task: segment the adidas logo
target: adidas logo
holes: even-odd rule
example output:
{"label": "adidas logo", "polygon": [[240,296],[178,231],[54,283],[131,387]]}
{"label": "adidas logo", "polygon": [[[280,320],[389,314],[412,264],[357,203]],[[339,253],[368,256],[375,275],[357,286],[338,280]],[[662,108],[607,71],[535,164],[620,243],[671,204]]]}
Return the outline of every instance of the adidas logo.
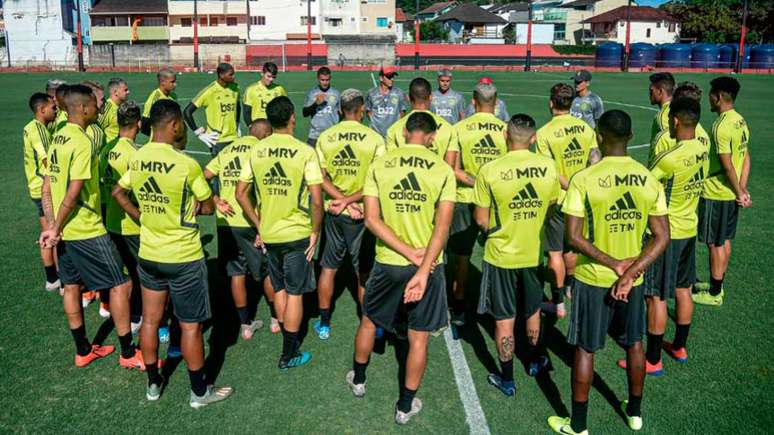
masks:
{"label": "adidas logo", "polygon": [[51,156],[51,164],[58,164],[58,155],[57,150],[54,150]]}
{"label": "adidas logo", "polygon": [[509,205],[509,209],[537,208],[542,207],[543,201],[539,199],[539,196],[532,183],[530,182],[515,195]]}
{"label": "adidas logo", "polygon": [[626,191],[622,197],[615,201],[615,203],[609,208],[609,212],[605,214],[605,218],[607,221],[614,220],[629,220],[633,219],[638,220],[642,218],[642,213],[638,210],[635,202],[630,192]]}
{"label": "adidas logo", "polygon": [[222,172],[222,176],[227,177],[232,177],[230,178],[238,177],[241,173],[242,168],[241,163],[239,157],[236,157],[230,161],[224,168]]}
{"label": "adidas logo", "polygon": [[331,163],[334,166],[359,166],[360,163],[351,146],[348,144],[336,155]]}
{"label": "adidas logo", "polygon": [[480,141],[476,143],[471,151],[471,154],[476,155],[491,155],[498,156],[501,154],[501,150],[497,148],[497,146],[494,141],[490,134],[486,134]]}
{"label": "adidas logo", "polygon": [[400,200],[427,201],[427,194],[423,193],[419,183],[414,172],[410,172],[406,177],[402,179],[395,185],[389,195],[389,198],[393,200]]}
{"label": "adidas logo", "polygon": [[691,183],[698,182],[703,182],[705,178],[705,176],[704,167],[700,167],[699,169],[690,180]]}
{"label": "adidas logo", "polygon": [[705,174],[704,167],[700,167],[699,169],[683,187],[683,191],[689,194],[695,194],[696,196],[700,195],[704,188]]}
{"label": "adidas logo", "polygon": [[581,157],[584,153],[583,148],[578,141],[577,138],[572,138],[571,142],[570,142],[565,150],[563,155],[565,159],[575,157]]}
{"label": "adidas logo", "polygon": [[263,181],[264,184],[267,185],[290,186],[292,183],[288,178],[280,162],[275,162],[273,166],[265,173]]}
{"label": "adidas logo", "polygon": [[170,201],[168,197],[164,195],[160,187],[154,177],[150,176],[138,190],[139,190],[136,196],[139,200],[152,202],[164,204],[168,204]]}

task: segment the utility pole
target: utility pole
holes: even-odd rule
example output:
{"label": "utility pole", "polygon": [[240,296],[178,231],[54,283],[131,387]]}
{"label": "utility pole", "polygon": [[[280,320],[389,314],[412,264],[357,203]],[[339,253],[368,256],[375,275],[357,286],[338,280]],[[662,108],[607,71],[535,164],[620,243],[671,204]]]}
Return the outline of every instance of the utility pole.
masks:
{"label": "utility pole", "polygon": [[9,33],[7,29],[4,29],[5,42],[7,59],[7,65],[10,69],[12,65],[11,56],[10,46]]}
{"label": "utility pole", "polygon": [[251,23],[250,4],[250,0],[245,0],[246,2],[246,11],[247,19],[246,23],[247,29],[247,36],[246,38],[249,42],[250,36]]}
{"label": "utility pole", "polygon": [[76,21],[77,29],[76,36],[77,34],[77,45],[78,65],[78,69],[81,73],[85,71],[83,56],[82,34],[81,7],[81,0],[76,0],[76,9],[77,17]]}
{"label": "utility pole", "polygon": [[415,24],[415,49],[414,64],[415,70],[419,70],[420,60],[419,50],[420,38],[420,24],[418,14],[420,10],[420,4],[419,0],[416,0],[415,7],[415,14],[414,18]]}
{"label": "utility pole", "polygon": [[630,46],[631,24],[631,12],[632,0],[628,0],[626,20],[626,32],[624,53],[624,57],[622,67],[622,71],[628,71],[630,60]]}
{"label": "utility pole", "polygon": [[532,0],[528,1],[528,24],[527,43],[526,60],[524,70],[529,72],[531,69],[531,56],[532,44],[532,29],[533,13]]}
{"label": "utility pole", "polygon": [[198,72],[200,70],[199,53],[198,27],[199,22],[198,11],[198,0],[194,0],[194,6],[193,31],[193,43],[194,57],[193,61],[194,67]]}
{"label": "utility pole", "polygon": [[744,0],[743,10],[742,25],[741,29],[740,42],[738,53],[738,57],[736,62],[735,71],[737,73],[741,73],[744,65],[744,61],[745,53],[744,47],[746,36],[747,29],[746,24],[747,17],[748,13],[748,1]]}
{"label": "utility pole", "polygon": [[312,0],[307,0],[307,70],[312,70],[312,47],[311,38],[312,38],[311,3]]}

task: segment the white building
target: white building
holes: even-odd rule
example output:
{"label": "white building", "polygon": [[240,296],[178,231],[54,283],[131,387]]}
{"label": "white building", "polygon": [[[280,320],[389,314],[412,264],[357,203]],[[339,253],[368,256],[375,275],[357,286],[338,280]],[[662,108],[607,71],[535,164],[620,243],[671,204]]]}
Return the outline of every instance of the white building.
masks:
{"label": "white building", "polygon": [[[631,8],[631,22],[630,43],[647,43],[656,44],[676,42],[679,38],[680,23],[666,12],[657,8],[636,6]],[[590,24],[594,42],[598,43],[612,41],[610,42],[626,43],[626,28],[627,7],[623,6],[594,16],[585,20],[584,23]]]}
{"label": "white building", "polygon": [[14,65],[19,65],[27,62],[36,63],[72,63],[77,55],[76,48],[73,44],[71,35],[63,29],[63,13],[61,0],[5,0],[3,3],[6,34],[11,60]]}
{"label": "white building", "polygon": [[[250,0],[249,4],[250,12],[250,28],[249,39],[255,41],[284,41],[288,39],[300,39],[300,35],[306,36],[307,30],[307,0]],[[322,0],[311,0],[312,33],[319,39],[319,22]]]}
{"label": "white building", "polygon": [[[199,43],[235,43],[244,42],[248,39],[247,20],[247,2],[238,0],[198,0],[197,5]],[[193,38],[194,0],[168,0],[169,24],[169,37],[171,43],[191,43]]]}

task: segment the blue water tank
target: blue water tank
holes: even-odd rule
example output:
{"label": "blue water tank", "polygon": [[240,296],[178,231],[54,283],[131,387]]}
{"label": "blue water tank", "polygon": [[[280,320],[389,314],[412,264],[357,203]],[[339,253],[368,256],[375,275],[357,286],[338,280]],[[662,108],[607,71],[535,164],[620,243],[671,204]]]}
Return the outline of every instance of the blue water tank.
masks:
{"label": "blue water tank", "polygon": [[665,44],[660,47],[657,65],[659,67],[675,68],[682,67],[690,67],[691,46],[688,44],[675,43],[671,44]]}
{"label": "blue water tank", "polygon": [[718,68],[734,68],[737,60],[738,44],[722,44],[719,49]]}
{"label": "blue water tank", "polygon": [[691,66],[694,68],[717,68],[719,63],[720,47],[715,44],[694,44],[691,49]]}
{"label": "blue water tank", "polygon": [[596,50],[595,59],[595,65],[598,67],[619,67],[621,64],[621,60],[623,49],[622,44],[609,42],[599,45]]}
{"label": "blue water tank", "polygon": [[767,69],[774,68],[774,45],[766,44],[753,47],[750,51],[750,68]]}
{"label": "blue water tank", "polygon": [[658,53],[658,48],[652,44],[642,43],[635,43],[630,46],[630,66],[633,67],[655,66]]}

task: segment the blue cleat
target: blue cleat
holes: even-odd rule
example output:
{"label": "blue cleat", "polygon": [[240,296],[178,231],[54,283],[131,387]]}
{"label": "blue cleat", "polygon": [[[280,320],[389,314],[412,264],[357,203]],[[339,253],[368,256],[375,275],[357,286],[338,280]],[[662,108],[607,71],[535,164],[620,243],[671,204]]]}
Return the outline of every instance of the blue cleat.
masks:
{"label": "blue cleat", "polygon": [[511,397],[515,395],[515,383],[513,380],[509,381],[504,381],[499,375],[491,372],[488,376],[488,380],[489,384],[493,386],[502,392],[505,396]]}
{"label": "blue cleat", "polygon": [[167,358],[178,358],[182,357],[181,347],[177,346],[169,346],[167,352]]}
{"label": "blue cleat", "polygon": [[549,364],[549,360],[546,355],[539,356],[533,361],[529,363],[527,372],[530,377],[535,377],[545,370]]}
{"label": "blue cleat", "polygon": [[169,328],[165,326],[159,328],[158,333],[159,341],[162,343],[168,343],[170,339],[170,335]]}
{"label": "blue cleat", "polygon": [[317,333],[320,340],[325,340],[329,339],[330,335],[331,327],[329,326],[322,326],[320,321],[319,320],[314,324],[314,329]]}
{"label": "blue cleat", "polygon": [[285,371],[291,368],[295,368],[303,365],[308,363],[312,358],[310,352],[298,352],[295,356],[287,360],[280,359],[278,366],[280,370]]}
{"label": "blue cleat", "polygon": [[384,334],[384,329],[380,327],[376,327],[376,332],[375,337],[376,339],[380,339],[383,338]]}

